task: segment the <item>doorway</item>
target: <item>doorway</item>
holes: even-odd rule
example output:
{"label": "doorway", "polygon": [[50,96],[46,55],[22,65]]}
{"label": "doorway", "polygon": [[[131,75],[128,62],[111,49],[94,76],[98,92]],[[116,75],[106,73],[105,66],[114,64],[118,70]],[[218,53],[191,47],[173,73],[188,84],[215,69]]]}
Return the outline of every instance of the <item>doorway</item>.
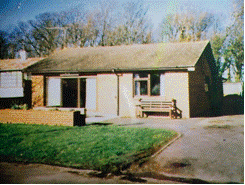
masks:
{"label": "doorway", "polygon": [[[91,93],[91,83],[88,83],[89,87],[87,90],[87,80],[89,79],[83,78],[53,78],[51,77],[47,79],[47,106],[52,107],[56,107],[77,108],[84,108],[87,106],[88,102],[86,102],[86,98],[89,97],[91,98],[94,93]],[[90,91],[88,94],[88,90]]]}
{"label": "doorway", "polygon": [[62,79],[62,101],[63,107],[77,107],[78,91],[78,80],[76,79]]}
{"label": "doorway", "polygon": [[62,81],[62,106],[65,107],[74,107],[83,108],[85,107],[86,99],[86,81],[85,79],[75,78],[63,78]]}
{"label": "doorway", "polygon": [[86,87],[87,89],[86,84],[86,79],[82,78],[80,78],[79,80],[78,78],[78,83],[80,83],[80,92],[78,92],[78,96],[80,96],[80,98],[78,99],[80,102],[80,108],[85,108],[86,102]]}

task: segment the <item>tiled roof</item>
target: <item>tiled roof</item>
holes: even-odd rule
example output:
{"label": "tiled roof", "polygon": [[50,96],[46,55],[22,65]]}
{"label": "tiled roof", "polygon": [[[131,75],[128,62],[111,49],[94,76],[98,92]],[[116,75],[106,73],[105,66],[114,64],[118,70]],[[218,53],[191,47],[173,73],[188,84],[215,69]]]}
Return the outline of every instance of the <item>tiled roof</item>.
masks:
{"label": "tiled roof", "polygon": [[112,69],[125,70],[123,71],[132,70],[148,70],[174,68],[187,68],[195,65],[208,45],[211,51],[211,47],[208,41],[201,41],[197,42],[166,43],[153,44],[129,45],[98,47],[74,48],[67,48],[56,53],[44,59],[38,63],[27,68],[26,70],[34,73],[65,72],[91,72],[112,71]]}
{"label": "tiled roof", "polygon": [[43,59],[44,58],[29,58],[27,59],[22,61],[21,59],[10,59],[0,60],[0,71],[5,71],[18,70],[22,70],[29,66],[34,64]]}

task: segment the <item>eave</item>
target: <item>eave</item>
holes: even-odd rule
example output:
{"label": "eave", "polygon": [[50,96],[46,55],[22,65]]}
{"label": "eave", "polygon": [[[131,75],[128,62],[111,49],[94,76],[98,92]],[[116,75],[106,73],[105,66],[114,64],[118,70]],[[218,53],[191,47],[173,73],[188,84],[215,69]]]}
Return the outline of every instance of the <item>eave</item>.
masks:
{"label": "eave", "polygon": [[77,70],[47,70],[43,69],[42,71],[25,71],[35,75],[39,75],[44,74],[42,75],[49,74],[54,74],[71,73],[117,73],[128,72],[145,71],[194,71],[196,67],[192,66],[176,66],[174,67],[166,67],[148,68],[129,68],[131,69],[125,68],[120,68],[102,69],[95,69]]}

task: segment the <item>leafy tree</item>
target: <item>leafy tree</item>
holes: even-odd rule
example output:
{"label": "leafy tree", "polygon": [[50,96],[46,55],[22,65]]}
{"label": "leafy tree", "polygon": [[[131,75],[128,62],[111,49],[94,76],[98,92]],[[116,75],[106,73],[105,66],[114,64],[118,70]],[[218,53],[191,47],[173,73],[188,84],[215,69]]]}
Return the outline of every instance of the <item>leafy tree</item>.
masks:
{"label": "leafy tree", "polygon": [[225,49],[225,45],[226,35],[225,35],[221,33],[214,33],[212,37],[211,38],[211,44],[215,60],[216,60],[217,69],[219,70],[219,75],[221,78],[225,70],[228,66],[227,67],[227,63],[223,63],[222,61],[224,54]]}
{"label": "leafy tree", "polygon": [[232,17],[233,23],[227,29],[227,46],[225,54],[225,63],[227,63],[227,66],[232,66],[235,72],[235,80],[237,81],[241,81],[243,80],[244,62],[244,5],[243,0],[235,0],[234,3],[234,10],[231,17]]}

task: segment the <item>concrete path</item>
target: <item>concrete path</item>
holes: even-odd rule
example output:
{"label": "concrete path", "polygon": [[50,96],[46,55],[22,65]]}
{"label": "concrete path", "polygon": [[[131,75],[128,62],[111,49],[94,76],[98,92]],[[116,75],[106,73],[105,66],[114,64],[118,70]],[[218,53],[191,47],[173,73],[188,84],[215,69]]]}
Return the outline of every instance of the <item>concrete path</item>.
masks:
{"label": "concrete path", "polygon": [[170,129],[182,133],[182,137],[161,152],[146,163],[141,166],[135,166],[131,167],[130,172],[141,177],[152,177],[165,179],[169,177],[169,179],[192,183],[194,182],[199,183],[211,182],[212,183],[227,183],[231,182],[238,183],[244,183],[244,115],[236,115],[234,116],[228,116],[209,118],[202,118],[184,119],[172,120],[165,118],[128,119],[119,118],[108,121],[117,125],[126,126],[160,128]]}

